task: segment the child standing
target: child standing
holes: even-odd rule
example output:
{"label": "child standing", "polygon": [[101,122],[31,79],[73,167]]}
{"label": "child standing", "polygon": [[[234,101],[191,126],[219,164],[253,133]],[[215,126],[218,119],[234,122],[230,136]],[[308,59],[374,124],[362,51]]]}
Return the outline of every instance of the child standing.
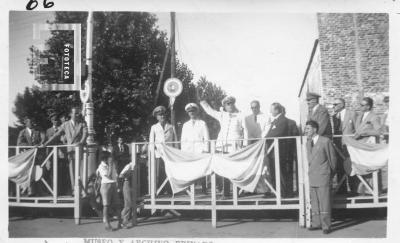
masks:
{"label": "child standing", "polygon": [[96,172],[101,176],[101,182],[100,193],[102,198],[103,204],[103,215],[105,224],[105,228],[108,232],[113,230],[110,223],[110,208],[114,208],[117,213],[118,221],[118,228],[122,227],[121,226],[120,205],[120,201],[119,196],[117,190],[117,174],[116,167],[114,163],[110,152],[106,151],[102,151],[100,157],[101,162]]}

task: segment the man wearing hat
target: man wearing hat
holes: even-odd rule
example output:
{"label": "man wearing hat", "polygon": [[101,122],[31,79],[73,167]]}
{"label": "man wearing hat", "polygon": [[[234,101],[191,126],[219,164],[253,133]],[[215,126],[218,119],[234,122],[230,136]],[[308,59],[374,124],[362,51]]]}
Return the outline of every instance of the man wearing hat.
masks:
{"label": "man wearing hat", "polygon": [[[220,111],[215,110],[204,100],[201,101],[200,104],[207,114],[211,116],[219,122],[221,128],[217,139],[217,147],[221,148],[222,152],[226,153],[230,153],[235,151],[241,148],[242,144],[243,134],[243,119],[242,115],[238,110],[235,105],[236,98],[229,96],[222,99],[222,105],[224,110]],[[229,196],[230,189],[230,185],[229,180],[225,179],[223,181],[224,192],[224,196]]]}
{"label": "man wearing hat", "polygon": [[[209,134],[208,129],[206,124],[203,120],[199,119],[199,108],[197,104],[193,103],[190,103],[185,106],[185,110],[189,116],[190,120],[184,123],[182,128],[181,139],[181,150],[192,153],[200,153],[209,151]],[[203,177],[201,180],[202,188],[203,193],[206,193],[206,182]]]}
{"label": "man wearing hat", "polygon": [[[156,161],[156,183],[158,189],[161,186],[165,179],[166,178],[164,162],[161,157],[160,150],[164,143],[169,146],[175,147],[175,143],[176,139],[176,133],[174,127],[167,121],[166,114],[166,108],[163,106],[157,106],[153,111],[153,116],[157,119],[158,123],[154,124],[151,128],[149,138],[150,143],[154,144],[154,150],[153,149],[150,151],[154,151],[154,154]],[[166,192],[173,193],[168,183],[160,193]]]}
{"label": "man wearing hat", "polygon": [[328,110],[323,106],[319,104],[319,101],[320,95],[316,94],[317,93],[308,92],[306,95],[307,104],[309,109],[309,111],[307,120],[313,120],[317,122],[319,127],[318,132],[319,135],[329,137],[332,135],[332,131],[331,126]]}

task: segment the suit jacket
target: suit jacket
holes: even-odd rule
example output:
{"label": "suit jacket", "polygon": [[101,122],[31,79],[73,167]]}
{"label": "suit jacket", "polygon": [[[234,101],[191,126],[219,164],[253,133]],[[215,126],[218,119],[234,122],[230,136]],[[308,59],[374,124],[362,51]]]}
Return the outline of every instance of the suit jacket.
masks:
{"label": "suit jacket", "polygon": [[114,147],[113,151],[115,159],[117,162],[117,169],[118,175],[126,165],[126,164],[130,162],[130,158],[129,147],[127,144],[122,144],[123,150],[122,152],[118,144],[117,143]]}
{"label": "suit jacket", "polygon": [[320,135],[317,141],[313,148],[311,146],[311,139],[308,140],[306,145],[307,147],[307,155],[309,166],[309,182],[310,186],[315,187],[321,187],[330,185],[332,171],[336,170],[337,159],[336,154],[332,141],[328,138]]}
{"label": "suit jacket", "polygon": [[44,141],[44,137],[39,131],[35,129],[31,129],[32,133],[32,135],[29,135],[28,129],[24,128],[25,129],[21,130],[18,136],[17,142],[17,146],[34,146],[39,145]]}
{"label": "suit jacket", "polygon": [[[280,116],[271,122],[269,130],[266,136],[267,138],[270,137],[283,137],[288,136],[289,129],[288,128],[288,120],[282,113]],[[278,145],[279,147],[279,156],[282,160],[283,156],[287,153],[287,144],[288,140],[286,139],[279,139]],[[268,147],[274,142],[271,140],[267,140],[267,143]],[[271,150],[271,157],[274,154]]]}
{"label": "suit jacket", "polygon": [[264,137],[268,131],[267,129],[269,128],[268,119],[263,113],[261,113],[257,115],[257,123],[253,114],[249,115],[244,118],[244,134],[245,144],[250,144],[256,142],[257,142],[257,140],[245,141],[248,139],[258,139]]}
{"label": "suit jacket", "polygon": [[[55,133],[56,135],[56,131],[54,127],[51,127],[46,130],[46,140],[50,139]],[[51,144],[54,145],[62,145],[63,143],[61,142],[61,138],[60,138],[53,140]],[[58,126],[57,131],[61,128],[59,127]]]}
{"label": "suit jacket", "polygon": [[288,127],[289,131],[288,132],[288,136],[299,136],[300,133],[296,123],[294,120],[288,119]]}
{"label": "suit jacket", "polygon": [[[164,127],[164,129],[159,122],[151,126],[149,140],[150,143],[155,143],[155,149],[156,147],[155,153],[155,157],[160,159],[161,155],[161,154],[157,151],[161,149],[161,143],[172,142],[176,141],[176,133],[174,128],[170,123],[166,123]],[[173,147],[177,147],[175,143],[167,143],[166,145]]]}
{"label": "suit jacket", "polygon": [[364,141],[368,140],[371,136],[379,136],[380,134],[381,128],[380,117],[377,115],[372,111],[370,111],[366,118],[365,117],[364,121],[362,120],[364,112],[357,117],[355,127],[356,133],[361,135],[361,140]]}
{"label": "suit jacket", "polygon": [[[87,137],[88,133],[87,127],[85,122],[83,121],[80,122],[78,121],[75,122],[75,125],[73,125],[71,120],[64,122],[60,127],[59,131],[55,134],[53,136],[57,137],[62,135],[63,133],[64,135],[68,145],[71,145],[79,142],[84,143]],[[68,152],[74,151],[74,147],[69,147],[67,148]]]}
{"label": "suit jacket", "polygon": [[329,114],[327,109],[323,106],[319,104],[315,111],[316,112],[309,111],[308,118],[308,120],[313,120],[317,122],[319,126],[318,133],[319,135],[326,136],[330,136],[333,134],[332,133]]}

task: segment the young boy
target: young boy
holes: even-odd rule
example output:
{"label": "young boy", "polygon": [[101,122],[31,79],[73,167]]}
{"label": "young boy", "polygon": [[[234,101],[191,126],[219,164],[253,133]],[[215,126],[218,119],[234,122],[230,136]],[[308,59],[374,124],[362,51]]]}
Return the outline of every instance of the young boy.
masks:
{"label": "young boy", "polygon": [[110,223],[110,208],[114,208],[116,210],[118,219],[118,230],[121,226],[120,205],[120,201],[119,196],[117,190],[117,174],[116,167],[114,163],[110,152],[106,151],[102,151],[100,157],[101,162],[96,172],[101,176],[101,182],[100,193],[102,198],[103,204],[103,215],[105,224],[105,228],[108,232],[113,230]]}

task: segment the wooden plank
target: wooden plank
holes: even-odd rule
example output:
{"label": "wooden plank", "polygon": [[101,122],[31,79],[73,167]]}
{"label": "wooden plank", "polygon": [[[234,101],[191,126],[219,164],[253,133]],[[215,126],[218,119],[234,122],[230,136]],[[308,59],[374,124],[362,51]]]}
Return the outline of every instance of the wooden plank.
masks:
{"label": "wooden plank", "polygon": [[44,162],[41,163],[40,167],[43,167],[50,158],[54,153],[54,150],[52,150],[49,154],[44,161]]}
{"label": "wooden plank", "polygon": [[373,180],[373,191],[374,203],[378,203],[379,201],[379,194],[378,177],[378,171],[374,171],[372,174]]}
{"label": "wooden plank", "polygon": [[191,188],[190,191],[191,191],[190,195],[190,199],[191,205],[195,205],[195,184],[193,184],[189,187]]}
{"label": "wooden plank", "polygon": [[54,204],[58,203],[57,202],[58,190],[58,158],[57,147],[54,147],[53,150],[54,150],[53,163],[53,194]]}
{"label": "wooden plank", "polygon": [[[217,174],[213,173],[211,175],[211,215],[212,227],[215,228],[217,227],[217,220],[216,201],[216,175]],[[215,154],[216,145],[216,141],[214,139],[211,144],[211,153],[214,154]]]}
{"label": "wooden plank", "polygon": [[275,168],[275,175],[276,193],[277,205],[281,205],[281,186],[280,169],[280,165],[279,150],[279,146],[278,139],[274,139],[274,156],[275,162],[274,160]]}
{"label": "wooden plank", "polygon": [[301,152],[303,172],[304,186],[305,206],[306,226],[307,228],[311,227],[311,206],[310,193],[310,189],[308,173],[309,168],[307,156],[306,147],[306,138],[304,135],[302,138],[302,147]]}
{"label": "wooden plank", "polygon": [[234,205],[238,205],[238,187],[234,184],[232,184],[233,201]]}
{"label": "wooden plank", "polygon": [[297,162],[297,167],[298,181],[297,186],[298,184],[299,200],[299,226],[302,227],[306,226],[305,210],[305,206],[304,185],[304,181],[303,174],[304,176],[303,165],[303,159],[301,151],[302,151],[301,146],[301,138],[297,136],[296,140]]}
{"label": "wooden plank", "polygon": [[[151,190],[150,189],[151,205],[155,205],[156,189],[156,178],[155,151],[155,146],[154,142],[151,142],[149,146],[150,148],[149,158],[150,160],[151,173],[149,175],[149,182]],[[156,212],[153,209],[151,213],[153,214]]]}
{"label": "wooden plank", "polygon": [[47,180],[45,180],[42,178],[40,179],[49,191],[52,195],[53,194],[54,197],[54,193],[52,189],[48,183],[45,181]]}

